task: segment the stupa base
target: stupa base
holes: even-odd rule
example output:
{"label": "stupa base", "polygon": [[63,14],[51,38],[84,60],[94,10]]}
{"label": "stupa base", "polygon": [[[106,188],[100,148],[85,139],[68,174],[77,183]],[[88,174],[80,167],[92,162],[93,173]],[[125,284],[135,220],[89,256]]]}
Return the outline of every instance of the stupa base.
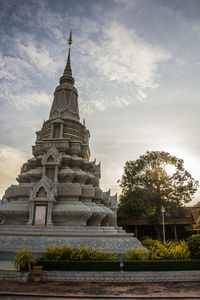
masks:
{"label": "stupa base", "polygon": [[75,247],[87,246],[88,247],[99,248],[105,251],[112,251],[119,254],[124,252],[129,249],[134,248],[143,247],[139,240],[133,237],[133,234],[124,233],[120,228],[108,228],[104,227],[94,228],[69,228],[63,227],[59,228],[54,226],[50,227],[37,227],[29,226],[25,228],[20,226],[11,228],[13,226],[5,226],[3,229],[1,225],[0,236],[0,260],[5,259],[11,259],[14,255],[14,250],[24,248],[29,249],[38,256],[45,250],[47,246],[59,245],[61,246],[65,244]]}

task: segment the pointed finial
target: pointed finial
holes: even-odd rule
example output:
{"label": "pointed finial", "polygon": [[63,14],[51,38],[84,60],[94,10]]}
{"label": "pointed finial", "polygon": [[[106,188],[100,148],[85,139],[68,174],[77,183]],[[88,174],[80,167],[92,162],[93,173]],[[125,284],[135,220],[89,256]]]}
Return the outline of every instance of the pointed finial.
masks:
{"label": "pointed finial", "polygon": [[69,48],[68,51],[67,63],[65,68],[64,71],[63,75],[60,79],[60,84],[64,83],[66,82],[71,84],[74,85],[74,78],[72,76],[71,62],[70,55],[70,46],[72,43],[72,31],[70,31],[70,33],[68,41]]}
{"label": "pointed finial", "polygon": [[83,124],[85,127],[85,117],[83,120]]}
{"label": "pointed finial", "polygon": [[70,34],[68,41],[69,47],[72,43],[72,31],[71,29]]}

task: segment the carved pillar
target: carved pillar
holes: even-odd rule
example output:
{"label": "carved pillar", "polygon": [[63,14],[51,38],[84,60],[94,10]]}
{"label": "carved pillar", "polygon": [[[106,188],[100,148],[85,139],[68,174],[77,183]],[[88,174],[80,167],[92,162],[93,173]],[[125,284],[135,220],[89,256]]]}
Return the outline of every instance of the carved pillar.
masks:
{"label": "carved pillar", "polygon": [[47,213],[47,223],[45,224],[49,225],[52,225],[52,202],[48,202]]}
{"label": "carved pillar", "polygon": [[29,225],[33,225],[34,210],[34,202],[30,202],[29,218],[29,219],[27,224]]}
{"label": "carved pillar", "polygon": [[60,132],[60,138],[63,138],[63,123],[61,123]]}
{"label": "carved pillar", "polygon": [[58,180],[58,165],[55,165],[55,169],[54,180],[56,183]]}

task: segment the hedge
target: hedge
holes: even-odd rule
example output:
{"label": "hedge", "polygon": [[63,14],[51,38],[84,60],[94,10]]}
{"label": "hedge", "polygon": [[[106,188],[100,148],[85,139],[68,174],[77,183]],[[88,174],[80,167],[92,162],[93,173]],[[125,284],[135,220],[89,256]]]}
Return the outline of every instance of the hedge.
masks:
{"label": "hedge", "polygon": [[113,262],[111,261],[65,261],[45,260],[37,260],[37,264],[43,266],[43,270],[50,270],[69,271],[120,271],[120,262],[118,261]]}
{"label": "hedge", "polygon": [[193,270],[200,270],[200,260],[170,260],[142,261],[132,261],[124,260],[124,271],[174,271]]}
{"label": "hedge", "polygon": [[[123,270],[126,271],[172,271],[195,270],[200,270],[200,260],[196,260],[178,260],[177,261],[173,260],[172,261],[168,260],[154,261],[134,261],[124,260],[124,266]],[[38,265],[42,265],[44,270],[72,271],[120,271],[120,262],[96,261],[66,261],[44,260],[38,260]]]}

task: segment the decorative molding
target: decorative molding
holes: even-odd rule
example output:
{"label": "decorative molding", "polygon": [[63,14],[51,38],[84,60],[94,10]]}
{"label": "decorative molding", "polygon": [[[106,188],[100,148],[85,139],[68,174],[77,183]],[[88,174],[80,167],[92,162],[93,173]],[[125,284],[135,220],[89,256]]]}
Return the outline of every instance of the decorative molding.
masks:
{"label": "decorative molding", "polygon": [[[62,159],[62,155],[59,152],[55,146],[54,144],[44,156],[43,155],[42,161],[42,165],[60,165],[61,159]],[[52,157],[53,160],[48,160]]]}
{"label": "decorative molding", "polygon": [[113,251],[121,253],[126,250],[133,248],[142,247],[141,243],[137,239],[133,237],[127,236],[127,238],[125,233],[123,237],[118,237],[116,233],[114,233],[113,236],[103,237],[93,237],[88,235],[87,237],[71,237],[66,235],[65,237],[61,236],[59,237],[53,236],[55,237],[39,236],[8,236],[0,236],[0,250],[7,249],[21,249],[25,248],[31,249],[37,251],[44,251],[48,245],[51,246],[59,245],[61,246],[66,244],[75,247],[87,246],[88,247],[99,248],[105,251]]}
{"label": "decorative molding", "polygon": [[[32,190],[30,192],[30,199],[31,201],[36,200],[39,200],[40,198],[38,199],[37,194],[41,188],[44,188],[45,192],[46,190],[46,195],[45,199],[48,201],[49,200],[54,201],[57,196],[57,184],[53,183],[47,176],[43,176],[41,180],[33,186]],[[42,196],[41,198],[43,198]]]}

